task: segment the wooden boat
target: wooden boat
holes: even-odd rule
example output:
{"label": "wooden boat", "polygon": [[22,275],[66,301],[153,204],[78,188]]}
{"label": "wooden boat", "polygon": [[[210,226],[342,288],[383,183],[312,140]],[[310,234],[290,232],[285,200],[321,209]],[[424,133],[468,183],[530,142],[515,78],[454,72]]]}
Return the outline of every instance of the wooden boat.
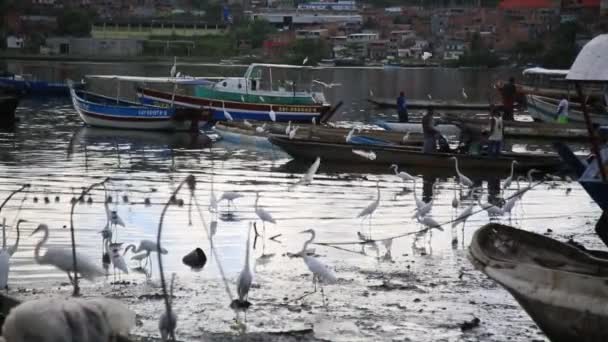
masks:
{"label": "wooden boat", "polygon": [[73,106],[81,118],[87,125],[99,127],[141,130],[194,130],[198,131],[199,123],[205,122],[209,115],[200,110],[195,110],[187,108],[172,108],[152,106],[127,101],[79,90],[70,89]]}
{"label": "wooden boat", "polygon": [[[551,98],[533,95],[527,95],[527,105],[529,114],[536,120],[544,122],[556,122],[557,118],[557,114],[556,111],[560,100]],[[585,119],[578,103],[570,102],[569,109],[568,121],[574,123],[585,124]],[[590,114],[590,118],[594,124],[603,125],[608,125],[608,114],[605,109],[600,113]]]}
{"label": "wooden boat", "polygon": [[0,127],[11,127],[15,124],[17,120],[15,114],[16,109],[19,103],[19,99],[17,96],[9,95],[0,95]]}
{"label": "wooden boat", "polygon": [[[0,77],[0,88],[4,88],[17,93],[22,96],[70,96],[68,83],[60,82],[51,82],[33,79],[27,75],[4,74],[6,75]],[[73,83],[74,88],[79,89],[83,88],[84,83]]]}
{"label": "wooden boat", "polygon": [[[423,131],[421,122],[410,122],[406,123],[395,121],[381,120],[374,122],[379,126],[388,131],[404,133],[418,133],[422,135]],[[434,127],[443,135],[448,136],[459,136],[461,132],[460,128],[456,125],[452,124],[438,124]]]}
{"label": "wooden boat", "polygon": [[222,100],[217,100],[206,98],[166,92],[149,88],[137,87],[137,95],[142,103],[153,105],[166,105],[172,102],[176,105],[182,107],[198,109],[208,109],[212,115],[212,119],[218,121],[227,121],[226,113],[228,113],[233,120],[239,121],[244,120],[271,121],[271,111],[275,116],[275,120],[281,122],[301,122],[310,123],[314,118],[316,122],[323,121],[325,115],[331,112],[330,106],[321,104],[299,105],[291,105],[283,104],[279,105],[270,103],[252,103],[236,101]]}
{"label": "wooden boat", "polygon": [[[451,101],[438,101],[426,100],[415,100],[407,99],[407,105],[408,109],[425,109],[432,108],[436,110],[471,110],[488,111],[491,106],[489,103],[474,103]],[[371,103],[380,108],[397,108],[396,99],[390,99],[373,97],[366,100]],[[501,106],[495,105],[494,108],[501,108]]]}
{"label": "wooden boat", "polygon": [[[570,70],[556,69],[548,69],[536,67],[526,69],[522,72],[523,78],[523,83],[516,85],[518,92],[527,95],[534,95],[552,98],[560,98],[565,97],[571,100],[580,102],[573,87],[569,84],[565,78]],[[592,87],[588,92],[588,100],[601,102],[603,95],[601,88]]]}
{"label": "wooden boat", "polygon": [[537,234],[498,224],[488,224],[475,232],[470,245],[468,255],[470,260],[475,267],[500,284],[514,297],[552,342],[578,341],[583,342],[608,341],[608,305],[608,285],[608,259],[596,257],[574,246]]}
{"label": "wooden boat", "polygon": [[[458,157],[460,170],[482,169],[487,170],[505,170],[510,168],[513,160],[517,160],[516,169],[521,172],[534,168],[540,170],[549,170],[558,168],[562,163],[557,156],[549,156],[545,154],[532,154],[504,153],[497,158],[450,153],[423,153],[420,147],[406,146],[385,146],[342,143],[318,141],[306,139],[290,139],[281,135],[270,135],[269,141],[279,147],[295,159],[313,160],[319,157],[326,161],[357,164],[379,164],[388,165],[392,164],[405,165],[414,165],[422,167],[449,168],[454,169],[454,161],[452,157]],[[373,153],[373,159],[367,158],[357,154],[353,150],[363,151],[367,154]]]}

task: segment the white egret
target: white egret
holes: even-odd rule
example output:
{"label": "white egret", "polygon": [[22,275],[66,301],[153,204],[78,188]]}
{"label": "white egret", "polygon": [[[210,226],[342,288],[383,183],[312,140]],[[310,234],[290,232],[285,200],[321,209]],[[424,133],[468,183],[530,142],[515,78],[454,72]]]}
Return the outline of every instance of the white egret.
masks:
{"label": "white egret", "polygon": [[289,135],[291,130],[291,121],[288,121],[288,124],[285,129],[285,135]]}
{"label": "white egret", "polygon": [[225,108],[225,104],[222,100],[222,107],[224,116],[226,120],[230,121],[234,121],[233,117],[231,115]]}
{"label": "white egret", "polygon": [[341,86],[341,84],[339,83],[325,83],[321,81],[317,80],[314,80],[311,82],[316,83],[326,88],[331,88],[339,86]]}
{"label": "white egret", "polygon": [[451,205],[455,209],[459,206],[459,202],[455,186],[453,189],[453,197]]}
{"label": "white egret", "polygon": [[112,225],[117,226],[117,225],[120,226],[125,227],[124,221],[121,219],[117,212],[118,211],[112,211],[111,210],[109,219]]}
{"label": "white egret", "polygon": [[260,134],[263,134],[265,131],[266,127],[266,123],[265,123],[261,126],[257,126],[256,128],[256,132]]}
{"label": "white egret", "polygon": [[253,123],[252,125],[248,120],[244,120],[243,123],[246,127],[251,128],[253,127]]}
{"label": "white egret", "polygon": [[474,209],[475,204],[472,204],[463,210],[452,223],[452,227],[454,227],[457,225],[462,222],[464,224],[468,218],[468,217],[472,215],[473,207]]}
{"label": "white egret", "polygon": [[4,322],[2,334],[6,341],[17,342],[35,341],[40,342],[69,341],[104,342],[118,340],[123,340],[118,335],[127,336],[136,323],[136,315],[123,303],[113,299],[105,298],[89,298],[85,299],[79,298],[44,298],[26,301],[11,310]]}
{"label": "white egret", "polygon": [[398,165],[394,164],[393,164],[389,167],[394,170],[395,175],[402,179],[404,181],[410,180],[415,182],[416,181],[416,177],[404,171],[399,171],[398,169]]}
{"label": "white egret", "polygon": [[317,172],[321,162],[320,157],[317,157],[313,163],[299,181],[298,181],[290,186],[290,190],[296,186],[301,184],[306,185],[310,185],[312,182],[316,173]]}
{"label": "white egret", "polygon": [[432,98],[431,94],[427,94],[427,98],[430,100],[432,100]]}
{"label": "white egret", "polygon": [[250,239],[252,227],[252,223],[250,222],[248,230],[248,233],[245,259],[243,268],[237,279],[237,293],[239,298],[240,304],[244,304],[247,300],[249,291],[252,283],[253,277],[251,270],[250,263]]}
{"label": "white egret", "polygon": [[430,216],[426,216],[422,217],[418,215],[417,214],[416,218],[418,221],[429,229],[435,228],[440,230],[443,231],[443,229],[439,223],[433,218]]}
{"label": "white egret", "polygon": [[[43,265],[52,265],[61,270],[67,273],[71,283],[73,283],[73,279],[70,273],[74,271],[73,258],[72,250],[55,247],[48,247],[44,255],[40,255],[40,250],[47,241],[49,237],[49,227],[45,224],[41,224],[31,233],[33,235],[41,231],[44,233],[43,237],[38,243],[35,248],[34,255],[37,263]],[[78,271],[84,278],[92,281],[97,277],[101,276],[105,273],[101,268],[85,256],[78,252],[76,252],[77,265]]]}
{"label": "white egret", "polygon": [[264,103],[265,103],[265,99],[261,96],[259,96],[260,101]]}
{"label": "white egret", "polygon": [[[124,256],[130,249],[134,252],[132,253],[146,252],[140,255],[145,256],[148,260],[146,263],[147,266],[149,260],[151,263],[150,254],[158,251],[158,245],[153,241],[144,239],[140,241],[137,249],[134,244],[131,244],[126,247],[123,253]],[[161,254],[166,254],[169,252],[165,249],[161,247]],[[144,257],[136,259],[135,258],[140,256],[138,255],[131,257],[133,259],[141,261]]]}
{"label": "white egret", "polygon": [[421,56],[421,59],[425,61],[432,57],[433,54],[429,52],[425,51]]}
{"label": "white egret", "polygon": [[414,216],[418,216],[423,217],[425,216],[432,210],[434,202],[434,199],[431,199],[428,203],[421,201],[423,203],[420,207],[416,207]]}
{"label": "white egret", "polygon": [[371,224],[372,216],[374,212],[375,212],[379,205],[381,195],[380,193],[379,182],[378,180],[376,185],[377,191],[377,195],[376,199],[372,201],[369,205],[360,212],[357,217],[365,219],[366,215],[367,217],[368,215],[370,224]]}
{"label": "white egret", "polygon": [[243,95],[240,96],[242,102],[245,102],[245,99]]}
{"label": "white egret", "polygon": [[464,99],[468,99],[468,96],[465,90],[465,88],[462,88],[462,95]]}
{"label": "white egret", "polygon": [[172,78],[176,76],[177,73],[176,56],[174,56],[174,62],[170,70],[170,75]]}
{"label": "white egret", "polygon": [[[159,321],[159,330],[161,334],[161,339],[163,342],[167,341],[169,336],[175,331],[177,322],[177,317],[174,311],[172,309],[169,315],[166,310],[166,308],[161,315]],[[173,273],[171,279],[169,295],[169,301],[171,304],[173,297],[173,291],[174,287],[175,273]]]}
{"label": "white egret", "polygon": [[528,186],[520,190],[519,189],[515,195],[519,199],[523,198],[523,195],[532,188],[532,181],[533,183],[532,175],[533,173],[537,173],[541,171],[534,169],[530,169],[527,173]]}
{"label": "white egret", "polygon": [[352,149],[352,152],[355,154],[360,156],[364,158],[372,161],[376,159],[376,155],[374,151],[363,151],[365,150]]}
{"label": "white egret", "polygon": [[316,125],[316,118],[314,117],[312,117],[311,122],[313,126]]}
{"label": "white egret", "polygon": [[272,122],[276,122],[276,114],[272,107],[272,104],[270,107],[269,116]]}
{"label": "white egret", "polygon": [[234,204],[233,201],[239,198],[243,197],[245,196],[237,192],[231,191],[227,191],[222,194],[218,202],[225,200],[227,201],[229,206]]}
{"label": "white egret", "polygon": [[408,142],[410,138],[411,132],[408,131],[403,137],[402,139],[402,143],[404,143]]}
{"label": "white egret", "polygon": [[464,185],[468,187],[472,187],[474,184],[471,180],[471,179],[462,174],[459,169],[459,166],[457,157],[453,156],[455,157],[451,157],[451,159],[455,160],[455,168],[459,179],[459,183]]}
{"label": "white egret", "polygon": [[120,252],[122,243],[110,243],[109,246],[111,261],[113,265],[114,271],[116,274],[116,269],[118,269],[122,272],[126,274],[128,274],[128,268],[126,263],[123,257]]}
{"label": "white egret", "polygon": [[9,290],[8,289],[8,278],[10,270],[10,266],[9,259],[10,261],[10,256],[7,250],[3,249],[1,250],[0,251],[0,288]]}
{"label": "white egret", "polygon": [[28,222],[24,219],[19,219],[16,224],[16,228],[17,236],[14,245],[7,248],[7,253],[8,251],[9,256],[13,256],[16,251],[18,250],[20,239],[20,229],[19,227],[21,223],[26,222]]}
{"label": "white egret", "polygon": [[305,65],[308,61],[309,59],[307,55],[303,60],[302,63],[302,65]]}
{"label": "white egret", "polygon": [[359,132],[361,132],[361,128],[357,126],[355,127],[353,127],[348,133],[346,137],[346,142],[349,143],[350,143],[356,129]]}
{"label": "white egret", "polygon": [[300,254],[309,270],[313,273],[313,283],[315,287],[314,290],[316,293],[316,288],[317,282],[322,283],[327,283],[329,284],[337,282],[337,278],[334,272],[326,265],[313,256],[310,256],[306,253],[308,245],[314,241],[316,235],[314,229],[309,229],[301,232],[302,233],[310,233],[311,235],[310,239],[305,242],[299,254]]}
{"label": "white egret", "polygon": [[276,224],[275,220],[269,212],[264,209],[259,207],[258,204],[260,196],[259,192],[256,192],[256,199],[254,205],[254,209],[257,216],[262,220],[263,224],[264,232],[265,230],[265,222],[270,222],[268,223]]}
{"label": "white egret", "polygon": [[478,199],[478,203],[481,208],[488,212],[489,216],[493,217],[498,216],[503,216],[505,212],[502,208],[498,207],[497,206],[490,203],[486,203],[482,204],[480,199]]}
{"label": "white egret", "polygon": [[511,164],[510,176],[506,178],[504,183],[503,185],[503,189],[508,189],[511,184],[512,184],[514,173],[514,167],[518,162],[515,160],[513,160]]}
{"label": "white egret", "polygon": [[289,138],[290,140],[294,139],[295,135],[296,135],[297,131],[299,128],[299,126],[295,126],[289,133]]}

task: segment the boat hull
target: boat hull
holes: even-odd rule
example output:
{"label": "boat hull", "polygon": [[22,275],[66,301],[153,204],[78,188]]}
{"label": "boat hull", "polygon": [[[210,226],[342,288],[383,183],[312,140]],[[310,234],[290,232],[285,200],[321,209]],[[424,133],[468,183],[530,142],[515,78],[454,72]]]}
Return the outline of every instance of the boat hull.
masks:
{"label": "boat hull", "polygon": [[276,121],[283,122],[311,122],[313,118],[319,123],[322,115],[330,109],[329,106],[319,105],[287,105],[265,104],[249,103],[245,102],[223,101],[207,98],[189,96],[178,94],[174,95],[170,93],[160,91],[146,88],[138,88],[137,91],[140,101],[146,104],[165,105],[173,103],[178,106],[201,109],[209,109],[213,120],[220,121],[227,121],[225,112],[229,113],[233,120],[246,120],[271,121],[270,114],[271,109],[275,112]]}
{"label": "boat hull", "polygon": [[[391,131],[405,133],[416,133],[423,134],[422,123],[408,123],[389,121],[378,121],[377,124],[388,131]],[[443,135],[454,136],[460,136],[460,129],[458,126],[450,124],[439,124],[434,127]]]}
{"label": "boat hull", "polygon": [[608,308],[605,304],[608,299],[608,261],[591,255],[575,247],[544,236],[497,224],[489,224],[479,229],[474,235],[469,250],[469,258],[475,267],[508,290],[552,342],[580,341],[585,342],[608,341]]}
{"label": "boat hull", "polygon": [[[487,111],[491,108],[491,104],[487,103],[473,103],[450,101],[416,100],[407,100],[407,107],[410,109],[425,109],[432,108],[438,110],[483,110]],[[368,102],[380,108],[397,108],[396,99],[377,98],[368,98]],[[500,108],[503,106],[495,106],[495,108]]]}
{"label": "boat hull", "polygon": [[[460,169],[465,170],[485,169],[508,170],[513,160],[517,159],[516,170],[525,171],[533,168],[541,170],[549,170],[557,168],[561,163],[559,158],[540,155],[507,155],[497,158],[484,156],[457,155],[449,153],[423,153],[420,148],[410,147],[394,147],[367,145],[357,145],[342,143],[328,143],[306,140],[293,140],[277,135],[271,135],[269,138],[270,142],[279,147],[295,159],[314,160],[319,156],[323,160],[336,162],[357,164],[410,165],[421,167],[454,169],[454,156],[458,157]],[[371,160],[354,153],[352,149],[375,153],[375,158]]]}
{"label": "boat hull", "polygon": [[[526,96],[529,115],[536,120],[551,123],[557,121],[557,108],[558,100],[532,95]],[[571,123],[585,124],[584,114],[579,110],[573,109],[572,106],[569,110],[568,121]],[[595,114],[591,113],[590,117],[593,124],[608,125],[608,114]]]}
{"label": "boat hull", "polygon": [[[167,108],[139,105],[118,100],[116,104],[111,104],[106,97],[88,93],[79,93],[72,89],[71,94],[73,106],[85,124],[96,127],[139,130],[163,130],[167,131],[186,130],[192,129],[193,125],[192,120],[178,120],[175,108]],[[100,100],[106,100],[103,103],[85,99],[81,95],[89,95],[95,98],[95,101]],[[198,128],[198,123],[195,124],[196,128]]]}

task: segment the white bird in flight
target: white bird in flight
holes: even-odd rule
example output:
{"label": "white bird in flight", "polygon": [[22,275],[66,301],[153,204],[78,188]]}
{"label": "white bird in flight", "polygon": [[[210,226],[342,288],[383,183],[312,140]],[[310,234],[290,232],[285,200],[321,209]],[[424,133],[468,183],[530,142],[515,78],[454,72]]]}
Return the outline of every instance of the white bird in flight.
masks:
{"label": "white bird in flight", "polygon": [[355,154],[360,156],[364,158],[372,161],[376,159],[376,155],[374,151],[367,151],[355,149],[354,149],[351,151]]}
{"label": "white bird in flight", "polygon": [[316,83],[326,88],[330,88],[337,87],[343,85],[340,83],[329,83],[329,84],[318,80],[314,80],[311,82]]}
{"label": "white bird in flight", "polygon": [[316,173],[317,172],[321,162],[320,157],[317,157],[313,163],[299,181],[290,186],[290,190],[294,188],[295,186],[303,184],[304,185],[310,185],[312,182]]}

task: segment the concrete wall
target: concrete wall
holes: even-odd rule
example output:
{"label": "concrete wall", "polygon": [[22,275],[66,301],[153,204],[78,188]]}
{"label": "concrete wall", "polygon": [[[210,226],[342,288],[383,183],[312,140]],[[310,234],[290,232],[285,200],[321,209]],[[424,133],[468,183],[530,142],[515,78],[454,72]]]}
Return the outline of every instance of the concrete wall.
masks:
{"label": "concrete wall", "polygon": [[51,54],[64,54],[82,56],[135,56],[140,55],[143,51],[143,41],[136,39],[108,39],[86,38],[50,38],[46,40],[46,44]]}

